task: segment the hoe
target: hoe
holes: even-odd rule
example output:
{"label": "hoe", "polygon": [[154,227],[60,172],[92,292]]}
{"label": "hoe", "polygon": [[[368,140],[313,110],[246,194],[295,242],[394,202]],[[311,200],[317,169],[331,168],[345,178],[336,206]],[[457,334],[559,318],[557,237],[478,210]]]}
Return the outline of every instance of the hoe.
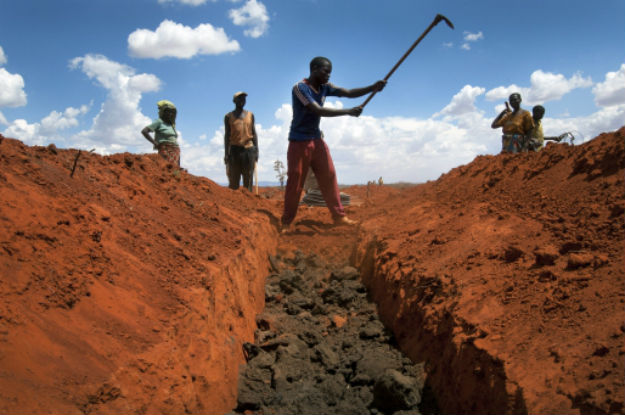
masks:
{"label": "hoe", "polygon": [[[423,33],[412,45],[399,60],[395,65],[385,77],[384,80],[387,81],[390,77],[401,64],[419,43],[431,30],[435,26],[441,21],[443,21],[452,29],[454,29],[454,25],[444,16],[438,13],[435,18],[425,31]],[[373,97],[377,91],[373,91],[361,105],[363,109]]]}

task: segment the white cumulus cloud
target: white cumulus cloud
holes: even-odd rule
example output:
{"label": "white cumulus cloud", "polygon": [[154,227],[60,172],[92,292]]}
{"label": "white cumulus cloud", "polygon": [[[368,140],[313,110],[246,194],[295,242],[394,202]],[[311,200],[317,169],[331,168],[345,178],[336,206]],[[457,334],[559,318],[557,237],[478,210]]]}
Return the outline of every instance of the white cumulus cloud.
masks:
{"label": "white cumulus cloud", "polygon": [[489,143],[481,132],[486,127],[486,120],[475,123],[468,129],[460,127],[455,123],[447,120],[423,119],[412,117],[390,117],[378,118],[365,115],[358,118],[342,117],[323,119],[322,126],[326,141],[330,147],[341,183],[364,183],[382,176],[386,182],[396,182],[400,181],[419,182],[435,179],[442,173],[458,165],[470,162],[476,155],[487,153]]}
{"label": "white cumulus cloud", "polygon": [[477,33],[473,33],[466,31],[463,34],[464,43],[461,44],[460,48],[466,50],[470,50],[471,48],[471,42],[476,42],[479,40],[483,39],[484,37],[483,33],[480,31]]}
{"label": "white cumulus cloud", "polygon": [[44,143],[44,139],[38,134],[40,123],[29,124],[25,119],[16,119],[3,131],[3,135],[9,137],[18,139],[29,145],[39,145]]}
{"label": "white cumulus cloud", "polygon": [[464,40],[468,42],[474,42],[480,40],[484,38],[482,31],[480,31],[477,33],[473,33],[466,31],[464,33]]}
{"label": "white cumulus cloud", "polygon": [[68,107],[62,112],[53,111],[41,120],[40,122],[30,123],[23,119],[16,119],[10,123],[5,120],[4,124],[8,125],[2,135],[18,139],[29,145],[42,145],[53,142],[58,143],[65,143],[65,138],[58,132],[79,125],[78,117],[85,114],[89,110],[89,106],[85,105],[78,108]]}
{"label": "white cumulus cloud", "polygon": [[[101,152],[107,152],[122,151],[134,146],[145,151],[150,147],[140,134],[141,129],[150,123],[151,119],[143,114],[139,106],[143,93],[158,91],[162,85],[159,78],[151,74],[136,74],[134,68],[109,60],[106,56],[89,54],[82,57],[74,58],[70,63],[70,68],[82,70],[90,79],[95,80],[96,84],[106,89],[108,94],[93,122],[90,129],[81,132],[72,138],[80,147],[95,147]],[[156,105],[153,111],[156,115]]]}
{"label": "white cumulus cloud", "polygon": [[245,35],[253,38],[257,38],[263,35],[268,29],[269,16],[266,8],[264,4],[256,0],[248,0],[241,8],[230,10],[229,15],[235,25],[249,27],[244,32]]}
{"label": "white cumulus cloud", "polygon": [[520,93],[524,102],[528,105],[542,104],[549,101],[559,100],[565,95],[575,89],[588,87],[592,86],[592,79],[581,77],[581,74],[577,73],[567,79],[564,75],[545,72],[539,69],[533,72],[530,77],[530,87],[521,87],[515,84],[493,88],[486,93],[486,99],[492,101],[501,99],[506,100],[510,94],[516,92]]}
{"label": "white cumulus cloud", "polygon": [[25,106],[27,102],[27,96],[24,90],[24,81],[21,75],[9,73],[5,68],[0,68],[0,106],[13,107]]}
{"label": "white cumulus cloud", "polygon": [[523,88],[514,84],[507,86],[500,86],[492,89],[486,92],[485,96],[487,100],[491,101],[502,100],[500,99],[507,100],[509,95],[516,92],[521,93],[522,98],[526,95],[525,92],[527,92],[529,88]]}
{"label": "white cumulus cloud", "polygon": [[[26,105],[27,101],[27,96],[24,90],[24,81],[21,75],[9,73],[6,69],[0,67],[0,107],[17,107]],[[8,61],[2,47],[0,45],[0,65],[4,65]],[[0,111],[0,124],[6,125],[10,124],[2,113]]]}
{"label": "white cumulus cloud", "polygon": [[475,99],[484,93],[485,89],[481,87],[474,87],[470,85],[465,85],[452,99],[450,103],[446,106],[438,113],[433,116],[441,115],[456,116],[476,111],[475,103]]}
{"label": "white cumulus cloud", "polygon": [[593,87],[592,91],[595,96],[595,101],[597,105],[606,107],[625,104],[625,64],[622,64],[618,71],[612,72],[608,72],[605,76],[604,82],[598,83]]}
{"label": "white cumulus cloud", "polygon": [[196,55],[217,55],[222,53],[239,51],[240,47],[238,41],[229,39],[223,28],[214,28],[210,23],[201,24],[194,28],[168,20],[164,20],[155,31],[144,29],[137,29],[128,36],[128,47],[130,55],[141,58],[151,58],[158,59],[166,57],[189,59]]}
{"label": "white cumulus cloud", "polygon": [[592,86],[592,82],[591,78],[583,78],[578,72],[568,79],[563,74],[555,74],[539,70],[532,72],[530,79],[531,88],[527,92],[527,101],[533,104],[538,104],[559,99],[566,94],[571,91],[578,88],[583,88]]}
{"label": "white cumulus cloud", "polygon": [[79,124],[78,116],[82,115],[88,112],[90,106],[84,105],[79,108],[68,107],[65,111],[61,112],[53,111],[47,116],[42,119],[40,124],[41,126],[41,134],[46,135],[51,135],[56,133],[57,131],[78,126]]}

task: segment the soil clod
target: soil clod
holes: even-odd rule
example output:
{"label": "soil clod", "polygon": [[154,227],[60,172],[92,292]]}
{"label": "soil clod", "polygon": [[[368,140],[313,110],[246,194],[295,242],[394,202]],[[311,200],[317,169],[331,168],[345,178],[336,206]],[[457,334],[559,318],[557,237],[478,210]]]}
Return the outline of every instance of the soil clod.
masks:
{"label": "soil clod", "polygon": [[297,250],[291,258],[284,258],[279,269],[279,260],[274,257],[271,266],[276,273],[268,277],[266,291],[266,309],[257,321],[256,344],[245,343],[244,347],[247,363],[240,372],[237,412],[296,414],[357,414],[370,413],[395,414],[418,414],[424,382],[423,365],[413,363],[391,344],[393,339],[373,311],[375,307],[367,300],[366,291],[360,282],[358,270],[350,266],[335,266],[325,263],[315,254],[306,255]]}

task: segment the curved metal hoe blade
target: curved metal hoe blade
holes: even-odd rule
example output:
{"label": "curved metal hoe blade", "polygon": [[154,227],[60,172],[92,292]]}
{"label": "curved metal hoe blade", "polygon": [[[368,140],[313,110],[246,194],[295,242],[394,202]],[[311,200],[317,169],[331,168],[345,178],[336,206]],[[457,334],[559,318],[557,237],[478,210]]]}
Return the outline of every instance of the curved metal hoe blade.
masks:
{"label": "curved metal hoe blade", "polygon": [[449,19],[442,15],[441,14],[437,14],[436,19],[436,23],[440,22],[442,20],[452,29],[454,29],[454,26]]}

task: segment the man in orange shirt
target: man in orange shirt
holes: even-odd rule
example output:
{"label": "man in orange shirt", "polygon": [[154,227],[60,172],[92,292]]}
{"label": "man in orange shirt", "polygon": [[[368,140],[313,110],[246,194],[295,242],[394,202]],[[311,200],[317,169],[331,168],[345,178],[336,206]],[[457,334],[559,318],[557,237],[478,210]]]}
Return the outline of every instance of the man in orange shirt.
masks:
{"label": "man in orange shirt", "polygon": [[510,106],[514,109],[511,111],[506,101],[506,107],[496,118],[490,126],[495,129],[503,126],[502,145],[502,152],[509,152],[514,153],[527,152],[527,145],[530,134],[534,128],[534,121],[532,116],[528,111],[521,109],[520,105],[522,100],[519,93],[512,93],[509,97]]}
{"label": "man in orange shirt", "polygon": [[243,177],[243,186],[252,192],[253,180],[253,176],[255,165],[258,159],[258,144],[257,135],[255,129],[255,122],[253,113],[243,109],[246,103],[247,92],[238,92],[234,94],[233,101],[235,104],[235,109],[227,114],[224,119],[225,129],[224,146],[225,144],[225,154],[224,161],[227,167],[227,171],[229,183],[229,188],[235,190],[239,188],[241,177]]}

